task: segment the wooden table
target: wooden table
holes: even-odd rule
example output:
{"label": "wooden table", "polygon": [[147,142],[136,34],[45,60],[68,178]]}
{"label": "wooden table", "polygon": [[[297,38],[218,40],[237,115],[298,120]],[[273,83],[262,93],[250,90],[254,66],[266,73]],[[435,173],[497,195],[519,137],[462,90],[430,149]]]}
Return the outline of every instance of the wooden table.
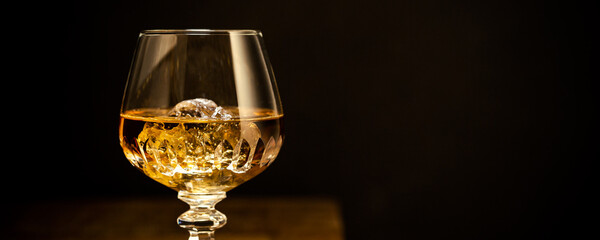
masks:
{"label": "wooden table", "polygon": [[[79,239],[94,240],[98,239],[125,240],[141,240],[166,239],[183,240],[188,238],[188,233],[176,224],[176,218],[189,207],[174,196],[172,198],[126,199],[100,199],[90,200],[49,202],[28,207],[25,212],[18,213],[11,222],[9,232],[16,239]],[[326,240],[343,240],[343,226],[338,205],[334,200],[323,198],[248,198],[230,197],[217,204],[217,209],[227,215],[228,223],[222,228],[216,231],[216,240],[293,240],[297,239]]]}

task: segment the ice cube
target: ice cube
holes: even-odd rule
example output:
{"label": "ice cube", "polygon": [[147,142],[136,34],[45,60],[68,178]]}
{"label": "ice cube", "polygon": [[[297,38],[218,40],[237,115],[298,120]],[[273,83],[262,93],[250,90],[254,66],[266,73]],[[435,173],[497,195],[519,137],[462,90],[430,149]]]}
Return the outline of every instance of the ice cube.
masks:
{"label": "ice cube", "polygon": [[[239,123],[231,122],[193,123],[161,123],[147,122],[137,138],[140,150],[143,154],[146,165],[155,171],[155,173],[171,177],[178,173],[187,174],[211,174],[216,170],[221,170],[227,168],[232,161],[234,150],[233,144],[237,143],[238,139],[242,136]],[[248,155],[249,150],[245,149],[244,156]]]}
{"label": "ice cube", "polygon": [[233,117],[231,113],[222,107],[217,105],[214,101],[208,99],[202,98],[191,99],[182,101],[175,105],[175,107],[168,112],[169,116],[176,117],[203,118],[201,119],[216,119],[227,120]]}
{"label": "ice cube", "polygon": [[279,137],[279,140],[277,141],[272,137],[271,136],[267,144],[264,152],[261,159],[260,164],[261,167],[270,165],[274,160],[278,154],[282,145],[282,137]]}
{"label": "ice cube", "polygon": [[236,145],[233,151],[233,157],[232,155],[233,162],[229,165],[228,169],[236,173],[242,173],[248,171],[252,166],[251,164],[254,157],[258,142],[261,136],[260,130],[256,124],[251,122],[240,122],[239,126],[240,128],[240,139]]}

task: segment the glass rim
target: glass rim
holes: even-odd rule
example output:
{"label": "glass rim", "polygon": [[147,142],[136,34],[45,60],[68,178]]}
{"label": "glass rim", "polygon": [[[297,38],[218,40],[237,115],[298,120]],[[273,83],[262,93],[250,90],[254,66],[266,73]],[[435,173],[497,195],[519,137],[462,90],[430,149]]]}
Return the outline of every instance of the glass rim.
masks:
{"label": "glass rim", "polygon": [[142,30],[139,35],[261,35],[261,32],[259,30],[247,29],[150,29],[146,30]]}

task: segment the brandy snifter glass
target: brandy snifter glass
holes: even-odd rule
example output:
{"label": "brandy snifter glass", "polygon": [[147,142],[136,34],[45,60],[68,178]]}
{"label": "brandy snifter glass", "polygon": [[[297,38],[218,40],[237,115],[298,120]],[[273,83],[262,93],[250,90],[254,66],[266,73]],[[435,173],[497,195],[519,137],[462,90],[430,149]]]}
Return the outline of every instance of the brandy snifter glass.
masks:
{"label": "brandy snifter glass", "polygon": [[119,139],[125,155],[132,165],[154,180],[178,192],[178,198],[190,205],[189,209],[176,220],[179,225],[190,232],[190,239],[214,239],[214,231],[226,224],[226,216],[215,209],[215,205],[226,197],[226,192],[251,179],[266,169],[274,161],[283,143],[282,107],[273,72],[266,53],[261,32],[254,30],[147,30],[140,33],[123,98],[120,115]]}

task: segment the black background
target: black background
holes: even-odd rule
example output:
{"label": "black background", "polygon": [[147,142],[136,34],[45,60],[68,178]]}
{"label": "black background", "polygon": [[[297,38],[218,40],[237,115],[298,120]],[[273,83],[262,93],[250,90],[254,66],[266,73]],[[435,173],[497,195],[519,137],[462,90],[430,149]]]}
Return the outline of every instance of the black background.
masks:
{"label": "black background", "polygon": [[[347,239],[526,239],[577,238],[593,232],[591,194],[598,188],[592,184],[593,163],[598,160],[597,103],[597,40],[592,34],[597,31],[597,4],[579,2],[531,1],[273,1],[196,1],[79,1],[53,5],[56,10],[39,9],[34,22],[21,36],[28,36],[28,48],[35,51],[18,62],[26,68],[19,73],[27,79],[37,79],[39,87],[29,81],[21,89],[36,87],[36,103],[52,113],[50,119],[31,118],[40,108],[12,109],[12,116],[27,116],[33,123],[36,140],[20,140],[19,146],[33,146],[24,150],[23,158],[6,157],[6,161],[20,166],[7,185],[21,203],[66,199],[172,196],[176,202],[175,192],[151,180],[132,167],[124,157],[118,142],[118,118],[121,99],[138,35],[141,30],[167,28],[258,29],[262,31],[278,83],[285,114],[286,141],[275,163],[261,175],[228,193],[229,197],[244,196],[328,196],[337,199],[342,207]],[[22,164],[26,159],[35,159],[33,163]],[[8,128],[22,128],[21,123]],[[33,31],[39,25],[42,32]]]}

